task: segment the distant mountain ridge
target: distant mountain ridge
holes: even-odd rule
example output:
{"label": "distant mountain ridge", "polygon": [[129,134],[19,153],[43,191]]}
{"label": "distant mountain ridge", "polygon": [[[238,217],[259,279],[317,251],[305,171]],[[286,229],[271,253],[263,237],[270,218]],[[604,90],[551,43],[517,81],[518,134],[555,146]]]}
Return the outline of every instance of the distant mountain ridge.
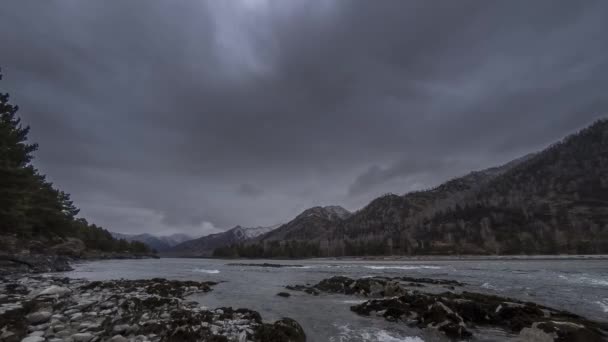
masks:
{"label": "distant mountain ridge", "polygon": [[271,231],[279,226],[257,227],[249,228],[237,226],[227,231],[208,235],[180,243],[162,251],[163,255],[168,256],[191,257],[207,257],[212,256],[215,249],[251,240]]}
{"label": "distant mountain ridge", "polygon": [[589,127],[540,152],[517,159],[502,166],[474,172],[451,180],[429,190],[413,192],[403,195],[387,195],[377,198],[361,209],[351,214],[342,210],[319,207],[308,209],[286,224],[255,239],[219,250],[216,256],[257,257],[291,257],[363,255],[475,254],[583,254],[608,253],[608,120],[599,120]]}
{"label": "distant mountain ridge", "polygon": [[111,232],[112,236],[117,239],[123,239],[129,241],[138,241],[143,243],[150,247],[158,252],[161,252],[169,249],[176,245],[186,241],[194,239],[193,237],[185,234],[175,234],[163,236],[158,236],[146,233],[142,234],[126,234]]}

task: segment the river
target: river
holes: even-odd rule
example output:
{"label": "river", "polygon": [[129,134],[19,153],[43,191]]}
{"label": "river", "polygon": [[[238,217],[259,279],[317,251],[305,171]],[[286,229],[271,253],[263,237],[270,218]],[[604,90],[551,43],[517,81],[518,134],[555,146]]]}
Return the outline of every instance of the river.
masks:
{"label": "river", "polygon": [[[89,262],[77,264],[75,270],[65,274],[70,277],[93,280],[154,278],[159,277],[184,280],[206,280],[223,281],[210,292],[190,298],[210,308],[226,306],[249,308],[260,312],[264,320],[271,321],[283,317],[291,317],[302,325],[308,337],[308,341],[317,342],[375,341],[396,342],[447,341],[444,337],[433,331],[424,331],[397,323],[392,323],[380,318],[361,317],[350,311],[350,306],[365,301],[354,296],[328,295],[312,296],[304,293],[292,292],[290,298],[276,296],[288,284],[313,284],[335,275],[342,275],[354,278],[370,276],[404,276],[452,279],[466,283],[464,290],[507,296],[573,312],[598,321],[608,321],[608,258],[581,258],[521,258],[394,260],[365,260],[361,259],[345,260],[322,259],[279,261],[258,260],[178,259],[115,260]],[[476,340],[489,341],[507,340],[515,337],[498,330],[476,330]],[[228,265],[235,262],[244,263],[272,263],[293,264],[301,266],[275,268]]]}

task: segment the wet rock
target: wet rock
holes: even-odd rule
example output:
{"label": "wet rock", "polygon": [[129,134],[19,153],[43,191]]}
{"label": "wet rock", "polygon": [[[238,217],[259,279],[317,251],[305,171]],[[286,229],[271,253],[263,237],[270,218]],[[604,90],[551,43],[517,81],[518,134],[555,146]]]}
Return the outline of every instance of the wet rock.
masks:
{"label": "wet rock", "polygon": [[560,321],[554,320],[556,321],[547,321],[540,323],[536,323],[532,326],[539,329],[552,336],[556,336],[555,341],[593,342],[608,341],[608,337],[597,330],[591,329],[584,325],[579,323]]}
{"label": "wet rock", "polygon": [[264,324],[257,329],[255,336],[256,341],[271,342],[306,342],[306,336],[302,328],[295,320],[288,318],[284,318],[272,324]]}
{"label": "wet rock", "polygon": [[547,333],[540,329],[536,328],[523,328],[518,335],[521,342],[554,342],[555,340],[553,335]]}
{"label": "wet rock", "polygon": [[290,294],[286,292],[280,292],[276,295],[278,296],[288,298],[286,297],[290,297]]}
{"label": "wet rock", "polygon": [[357,279],[353,279],[342,276],[335,276],[324,280],[315,285],[290,285],[285,288],[297,291],[303,291],[312,294],[318,294],[318,292],[337,293],[350,295],[354,294],[369,297],[400,296],[407,292],[409,287],[425,287],[421,283],[427,283],[436,285],[461,286],[464,284],[450,280],[423,278],[399,277],[390,278],[388,277],[372,277]]}
{"label": "wet rock", "polygon": [[294,291],[300,291],[313,295],[319,295],[320,292],[313,287],[300,285],[290,285],[286,286],[286,289]]}
{"label": "wet rock", "polygon": [[[415,291],[410,291],[402,297],[368,301],[359,305],[352,306],[351,310],[361,315],[368,316],[372,314],[379,315],[390,321],[400,321],[422,328],[433,328],[443,332],[446,336],[456,339],[465,339],[471,336],[470,328],[477,326],[487,326],[501,328],[512,333],[521,333],[528,337],[533,335],[542,340],[544,335],[537,332],[538,328],[551,336],[555,336],[557,341],[602,341],[606,336],[606,327],[598,323],[588,320],[576,315],[527,302],[523,302],[508,298],[468,292],[457,294],[450,292],[439,294],[423,293]],[[526,328],[533,328],[537,330],[530,330],[522,331]]]}

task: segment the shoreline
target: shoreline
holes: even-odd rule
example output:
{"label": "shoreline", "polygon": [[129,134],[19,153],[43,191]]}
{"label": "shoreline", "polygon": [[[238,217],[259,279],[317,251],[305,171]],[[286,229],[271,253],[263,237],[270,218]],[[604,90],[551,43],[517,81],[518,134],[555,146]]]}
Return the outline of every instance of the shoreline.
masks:
{"label": "shoreline", "polygon": [[266,260],[279,261],[448,261],[452,260],[457,261],[481,261],[488,260],[517,261],[536,260],[540,261],[547,260],[608,260],[608,254],[574,255],[445,255],[411,256],[360,256],[338,257],[293,258],[223,258],[203,256],[168,256],[160,254],[158,257],[162,259],[199,259],[216,260],[237,261],[241,260],[260,261]]}
{"label": "shoreline", "polygon": [[159,278],[138,280],[119,280],[93,281],[45,275],[15,275],[0,278],[0,340],[13,342],[55,342],[64,341],[83,342],[104,341],[119,342],[134,341],[143,342],[176,341],[191,341],[200,340],[222,342],[306,341],[304,331],[296,321],[286,318],[270,323],[264,322],[258,312],[244,308],[238,309],[223,307],[210,309],[186,298],[193,294],[210,292],[217,282],[178,281]]}

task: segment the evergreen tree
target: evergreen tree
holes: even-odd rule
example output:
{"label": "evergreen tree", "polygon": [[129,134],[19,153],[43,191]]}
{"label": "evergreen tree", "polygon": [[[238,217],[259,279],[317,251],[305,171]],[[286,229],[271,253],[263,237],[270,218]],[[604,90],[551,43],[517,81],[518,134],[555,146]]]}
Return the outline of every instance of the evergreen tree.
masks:
{"label": "evergreen tree", "polygon": [[[142,253],[149,253],[150,249],[142,243],[131,243],[115,240],[107,230],[89,223],[84,219],[75,217],[79,212],[68,194],[58,189],[36,170],[31,163],[33,159],[33,154],[37,149],[39,145],[28,142],[29,127],[22,124],[20,118],[16,115],[19,108],[9,103],[9,95],[5,93],[0,93],[0,234],[13,234],[24,240],[35,238],[53,241],[59,238],[73,237],[81,239],[88,248],[103,251],[112,251]],[[0,81],[2,76],[0,72]]]}

